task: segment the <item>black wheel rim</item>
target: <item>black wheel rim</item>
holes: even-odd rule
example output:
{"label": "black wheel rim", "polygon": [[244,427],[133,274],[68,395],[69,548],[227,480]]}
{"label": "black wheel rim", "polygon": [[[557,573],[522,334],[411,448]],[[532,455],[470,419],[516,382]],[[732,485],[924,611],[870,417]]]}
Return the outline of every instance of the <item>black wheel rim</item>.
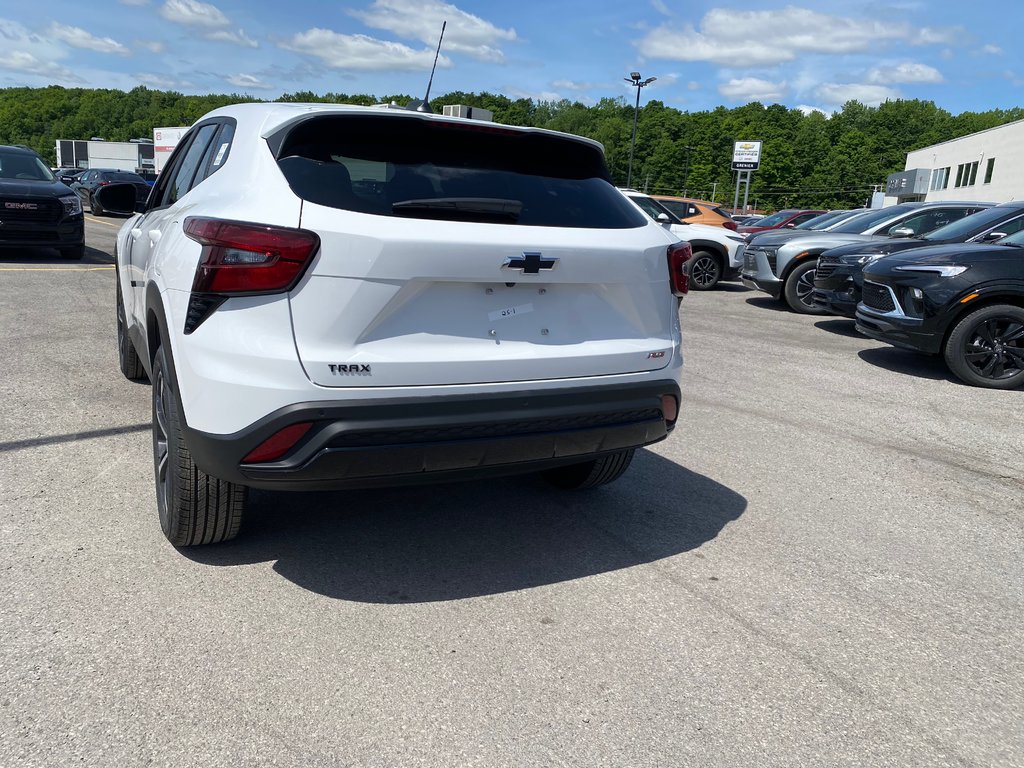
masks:
{"label": "black wheel rim", "polygon": [[814,281],[816,270],[812,267],[799,275],[796,284],[796,293],[798,301],[802,304],[808,307],[815,307],[813,300]]}
{"label": "black wheel rim", "polygon": [[694,262],[691,268],[691,275],[694,281],[698,286],[706,288],[714,285],[718,278],[718,266],[714,259],[707,257],[702,257]]}
{"label": "black wheel rim", "polygon": [[153,433],[155,476],[160,518],[164,531],[168,530],[171,486],[169,474],[169,447],[168,443],[169,411],[173,395],[170,391],[162,367],[158,367],[156,374],[156,380],[153,384],[154,409]]}
{"label": "black wheel rim", "polygon": [[1008,379],[1024,373],[1024,323],[1010,317],[997,317],[982,320],[966,337],[963,354],[965,361],[976,374],[982,378],[995,381]]}

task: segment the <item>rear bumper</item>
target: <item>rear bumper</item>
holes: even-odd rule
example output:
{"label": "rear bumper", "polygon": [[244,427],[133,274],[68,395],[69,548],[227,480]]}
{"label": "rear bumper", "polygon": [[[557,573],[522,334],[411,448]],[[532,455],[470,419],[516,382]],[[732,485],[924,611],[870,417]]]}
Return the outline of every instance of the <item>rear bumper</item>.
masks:
{"label": "rear bumper", "polygon": [[[253,487],[298,490],[347,488],[439,482],[532,471],[584,461],[597,455],[647,445],[665,438],[673,426],[665,423],[661,397],[671,395],[679,404],[680,390],[676,382],[667,380],[640,384],[508,393],[486,397],[442,397],[395,399],[365,403],[340,401],[305,403],[288,406],[231,435],[213,435],[185,427],[187,443],[197,465],[212,476]],[[244,457],[279,430],[302,421],[314,423],[304,437],[278,461],[255,464],[243,464]]]}

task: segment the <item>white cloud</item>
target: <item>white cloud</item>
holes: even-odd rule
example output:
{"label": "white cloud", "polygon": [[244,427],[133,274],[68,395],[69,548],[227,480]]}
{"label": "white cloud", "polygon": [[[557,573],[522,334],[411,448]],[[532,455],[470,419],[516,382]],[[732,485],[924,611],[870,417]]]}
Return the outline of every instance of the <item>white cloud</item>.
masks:
{"label": "white cloud", "polygon": [[252,48],[259,48],[258,43],[246,35],[242,29],[230,30],[231,21],[220,9],[213,5],[193,0],[166,0],[159,12],[163,18],[177,24],[198,30],[205,30],[202,34],[204,39],[229,43]]}
{"label": "white cloud", "polygon": [[208,33],[204,37],[210,40],[221,41],[252,48],[258,48],[259,44],[254,40],[246,35],[242,29],[234,31],[226,30],[220,30]]}
{"label": "white cloud", "polygon": [[133,43],[139,48],[142,48],[156,54],[160,54],[166,52],[166,44],[161,41],[156,41],[138,40]]}
{"label": "white cloud", "polygon": [[643,38],[634,43],[646,57],[681,61],[708,61],[732,67],[772,65],[794,60],[802,53],[843,54],[872,51],[885,41],[903,41],[915,44],[941,42],[955,35],[953,30],[918,29],[909,24],[895,24],[878,20],[852,18],[832,15],[794,6],[788,6],[779,10],[747,11],[720,8],[711,10],[701,19],[699,31],[691,24],[666,23],[652,30]]}
{"label": "white cloud", "polygon": [[259,79],[258,77],[248,74],[236,74],[226,78],[227,82],[234,86],[246,89],[273,89],[275,86]]}
{"label": "white cloud", "polygon": [[67,50],[61,45],[49,38],[30,31],[18,22],[0,18],[0,71],[4,70],[17,73],[21,76],[35,76],[50,82],[80,84],[84,82],[82,78],[69,69],[56,63],[67,56]]}
{"label": "white cloud", "polygon": [[350,14],[371,28],[385,30],[405,38],[417,40],[434,48],[441,32],[442,22],[447,21],[444,36],[443,51],[450,53],[462,53],[483,61],[500,62],[504,61],[504,52],[497,46],[504,41],[514,41],[518,38],[514,29],[502,29],[479,17],[466,12],[453,5],[436,0],[375,0],[367,10],[349,10]]}
{"label": "white cloud", "polygon": [[800,104],[795,108],[802,112],[805,116],[814,113],[821,113],[827,117],[830,115],[823,108],[810,105]]}
{"label": "white cloud", "polygon": [[55,23],[51,24],[48,30],[49,35],[75,48],[90,50],[102,53],[113,53],[121,55],[130,55],[130,50],[125,46],[111,38],[99,38],[80,28],[72,26]]}
{"label": "white cloud", "polygon": [[162,17],[169,21],[186,26],[212,29],[216,29],[229,26],[231,21],[216,6],[194,0],[166,0],[159,12]]}
{"label": "white cloud", "polygon": [[557,80],[552,83],[553,87],[561,90],[580,91],[587,91],[598,87],[596,84],[588,82],[577,82],[569,80]]}
{"label": "white cloud", "polygon": [[879,66],[870,71],[868,77],[869,82],[876,84],[911,83],[940,83],[944,81],[942,74],[936,69],[928,65],[911,62],[904,62],[891,66]]}
{"label": "white cloud", "polygon": [[899,92],[894,89],[882,85],[870,84],[843,84],[827,83],[817,87],[816,94],[818,98],[830,105],[841,105],[853,99],[868,106],[876,106],[886,100],[893,100],[899,98]]}
{"label": "white cloud", "polygon": [[981,52],[985,54],[992,55],[1000,55],[1004,52],[999,46],[992,44],[987,44],[982,47]]}
{"label": "white cloud", "polygon": [[776,101],[782,98],[786,90],[786,83],[775,83],[757,78],[747,77],[748,78],[732,79],[718,87],[719,93],[727,98],[738,101]]}
{"label": "white cloud", "polygon": [[518,99],[523,98],[532,100],[535,102],[556,102],[562,100],[562,95],[556,92],[547,91],[533,92],[529,91],[513,86],[506,86],[502,88],[502,92],[508,94],[510,97]]}
{"label": "white cloud", "polygon": [[691,91],[701,90],[701,84],[697,81],[689,81],[687,84],[687,90]]}
{"label": "white cloud", "polygon": [[118,0],[121,4],[129,6],[143,6],[149,4],[149,0]]}
{"label": "white cloud", "polygon": [[193,88],[193,84],[188,81],[178,79],[168,75],[148,73],[140,73],[135,76],[139,83],[145,86],[163,90],[181,90]]}
{"label": "white cloud", "polygon": [[[401,43],[380,40],[363,35],[346,35],[324,29],[314,28],[293,36],[290,40],[279,44],[284,49],[316,57],[328,66],[338,69],[365,71],[412,71],[429,70],[434,60],[434,49],[415,50]],[[443,55],[438,58],[438,68],[447,68],[452,66],[451,60]]]}
{"label": "white cloud", "polygon": [[673,15],[671,11],[667,6],[663,0],[651,0],[651,4],[654,9],[660,13],[666,16],[670,17]]}

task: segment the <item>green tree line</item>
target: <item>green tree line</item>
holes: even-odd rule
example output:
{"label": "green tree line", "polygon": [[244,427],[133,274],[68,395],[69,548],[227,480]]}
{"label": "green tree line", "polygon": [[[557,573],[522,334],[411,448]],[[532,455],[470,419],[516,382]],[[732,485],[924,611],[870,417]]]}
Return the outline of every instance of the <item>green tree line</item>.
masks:
{"label": "green tree line", "polygon": [[[929,101],[896,99],[871,108],[853,100],[830,116],[755,102],[742,106],[685,113],[653,99],[639,110],[631,185],[653,193],[683,194],[731,203],[736,178],[730,167],[734,140],[762,140],[762,166],[753,176],[749,201],[769,210],[787,206],[844,207],[865,204],[874,185],[882,184],[889,173],[903,169],[909,151],[1024,118],[1024,108],[952,114]],[[53,87],[0,89],[0,143],[26,144],[54,164],[56,139],[86,139],[96,136],[112,141],[152,137],[153,127],[189,125],[210,110],[227,104],[258,100],[238,94],[190,95],[139,87],[130,91]],[[499,123],[552,129],[589,137],[603,143],[615,183],[626,184],[635,107],[624,98],[605,98],[591,106],[568,100],[547,102],[488,93],[451,92],[430,101],[436,113],[445,104],[464,104],[491,110]],[[394,101],[404,105],[411,96],[299,92],[282,96],[277,101],[370,104]]]}

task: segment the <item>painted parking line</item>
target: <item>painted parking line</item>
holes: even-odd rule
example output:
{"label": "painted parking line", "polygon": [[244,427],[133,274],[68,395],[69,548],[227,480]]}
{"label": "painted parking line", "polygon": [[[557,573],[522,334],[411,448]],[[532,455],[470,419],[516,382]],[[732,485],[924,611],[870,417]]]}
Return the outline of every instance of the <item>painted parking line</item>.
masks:
{"label": "painted parking line", "polygon": [[123,221],[116,223],[102,220],[86,213],[85,218],[88,221],[101,224],[112,227],[120,229],[123,223]]}

